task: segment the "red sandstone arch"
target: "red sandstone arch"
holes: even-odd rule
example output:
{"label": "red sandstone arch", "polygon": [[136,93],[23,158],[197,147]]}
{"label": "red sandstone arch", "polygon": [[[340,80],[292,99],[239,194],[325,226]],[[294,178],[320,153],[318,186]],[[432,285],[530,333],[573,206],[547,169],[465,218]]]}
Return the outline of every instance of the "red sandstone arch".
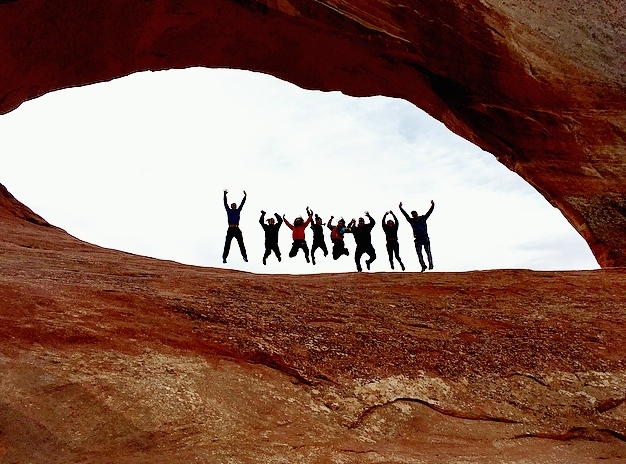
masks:
{"label": "red sandstone arch", "polygon": [[407,99],[447,125],[450,129],[488,151],[538,189],[554,205],[559,208],[589,244],[601,267],[626,266],[626,73],[626,8],[621,0],[581,3],[544,0],[520,0],[511,5],[495,0],[413,0],[391,3],[369,0],[354,1],[272,0],[197,0],[87,1],[0,0],[0,114],[13,110],[23,102],[54,90],[108,80],[139,71],[201,66],[238,68],[266,72],[309,89],[338,90],[354,96],[385,95]]}

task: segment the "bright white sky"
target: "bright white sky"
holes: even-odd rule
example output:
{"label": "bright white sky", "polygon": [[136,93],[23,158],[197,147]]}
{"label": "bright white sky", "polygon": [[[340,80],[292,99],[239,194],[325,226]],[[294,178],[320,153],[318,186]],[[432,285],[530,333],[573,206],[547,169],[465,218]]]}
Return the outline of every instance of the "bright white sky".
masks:
{"label": "bright white sky", "polygon": [[[286,215],[291,222],[309,206],[326,221],[330,217],[359,218],[367,209],[377,222],[372,238],[378,257],[371,271],[390,271],[381,224],[382,215],[392,208],[400,221],[400,253],[408,271],[420,271],[409,225],[397,209],[401,200],[406,210],[425,214],[432,198],[437,204],[428,224],[436,271],[460,271],[502,268],[526,268],[540,270],[598,269],[598,265],[585,242],[560,213],[523,180],[496,161],[494,157],[450,132],[440,123],[406,101],[383,97],[355,98],[335,92],[308,91],[266,75],[244,71],[195,68],[154,73],[140,73],[111,82],[50,93],[0,117],[0,183],[42,217],[80,239],[107,247],[182,263],[266,273],[354,272],[354,240],[348,235],[346,242],[352,254],[335,261],[317,252],[317,265],[306,264],[302,253],[290,260],[287,256],[291,245],[291,233],[284,225],[280,232],[281,264],[271,255],[266,266],[262,265],[264,234],[258,222],[261,209]],[[229,189],[229,202],[240,203],[245,189],[249,197],[242,211],[241,226],[250,261],[244,264],[235,240],[226,266],[221,259],[227,223],[222,200],[223,189]],[[311,244],[312,234],[309,229],[306,240]]]}

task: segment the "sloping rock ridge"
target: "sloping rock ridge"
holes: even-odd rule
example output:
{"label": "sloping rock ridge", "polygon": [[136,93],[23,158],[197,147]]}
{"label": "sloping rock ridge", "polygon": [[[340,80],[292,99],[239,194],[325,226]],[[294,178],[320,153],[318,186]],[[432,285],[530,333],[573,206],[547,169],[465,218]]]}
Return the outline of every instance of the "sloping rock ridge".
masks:
{"label": "sloping rock ridge", "polygon": [[338,90],[353,96],[384,95],[406,99],[446,124],[450,129],[495,155],[497,159],[529,182],[568,218],[589,244],[601,267],[626,266],[626,71],[626,4],[621,0],[586,1],[526,0],[515,1],[487,0],[410,0],[405,2],[304,0],[171,0],[104,2],[20,0],[0,2],[0,113],[11,111],[23,102],[53,90],[109,80],[138,71],[202,66],[239,68],[268,73],[309,89]]}
{"label": "sloping rock ridge", "polygon": [[625,462],[626,450],[626,270],[618,268],[583,272],[537,272],[514,270],[463,273],[337,274],[297,276],[261,275],[183,265],[105,249],[79,241],[35,215],[3,189],[0,198],[0,463],[295,463],[439,463],[462,462],[553,463]]}

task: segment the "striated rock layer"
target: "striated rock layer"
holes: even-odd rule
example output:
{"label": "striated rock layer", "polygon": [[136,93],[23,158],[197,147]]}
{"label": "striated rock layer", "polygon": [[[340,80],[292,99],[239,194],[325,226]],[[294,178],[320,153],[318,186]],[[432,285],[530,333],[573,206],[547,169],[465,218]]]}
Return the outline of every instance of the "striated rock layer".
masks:
{"label": "striated rock layer", "polygon": [[538,189],[554,205],[559,208],[589,244],[601,267],[626,266],[626,76],[626,4],[621,0],[524,0],[505,2],[498,0],[410,0],[402,2],[323,0],[176,0],[96,2],[25,0],[3,0],[0,5],[0,113],[11,111],[25,101],[55,89],[109,80],[138,71],[202,66],[239,68],[269,73],[309,89],[336,90],[358,96],[379,94],[407,99],[445,123],[450,129],[488,151]]}
{"label": "striated rock layer", "polygon": [[270,276],[188,266],[105,249],[79,241],[24,207],[2,187],[0,191],[0,463],[33,463],[345,463],[552,462],[556,463],[625,462],[626,450],[626,269],[577,272],[536,272],[517,270],[462,273],[397,273]]}

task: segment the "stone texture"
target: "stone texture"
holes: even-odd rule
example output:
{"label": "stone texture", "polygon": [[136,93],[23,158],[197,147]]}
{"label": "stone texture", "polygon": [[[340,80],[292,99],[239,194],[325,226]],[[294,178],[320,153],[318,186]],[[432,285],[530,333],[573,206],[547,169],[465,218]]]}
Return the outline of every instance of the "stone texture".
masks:
{"label": "stone texture", "polygon": [[406,2],[279,0],[172,0],[99,2],[19,0],[0,2],[0,113],[11,111],[25,101],[53,90],[108,80],[142,70],[157,70],[195,66],[240,68],[268,73],[310,89],[339,90],[354,96],[381,95],[405,98],[445,123],[453,131],[495,155],[499,161],[522,176],[560,210],[588,242],[601,267],[626,266],[626,90],[626,7],[623,0],[586,1],[530,0],[410,0]]}
{"label": "stone texture", "polygon": [[552,463],[625,462],[626,448],[626,269],[577,272],[536,272],[517,270],[460,273],[340,274],[296,276],[262,275],[181,265],[102,248],[79,241],[47,223],[1,188],[0,202],[0,463],[259,463],[439,463],[462,462]]}

